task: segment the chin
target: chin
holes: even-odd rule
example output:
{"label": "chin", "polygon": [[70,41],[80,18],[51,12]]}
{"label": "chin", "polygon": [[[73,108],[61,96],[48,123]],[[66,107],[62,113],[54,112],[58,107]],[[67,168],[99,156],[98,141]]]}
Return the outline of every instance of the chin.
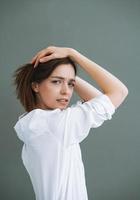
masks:
{"label": "chin", "polygon": [[66,109],[68,106],[59,106],[58,108],[62,110]]}

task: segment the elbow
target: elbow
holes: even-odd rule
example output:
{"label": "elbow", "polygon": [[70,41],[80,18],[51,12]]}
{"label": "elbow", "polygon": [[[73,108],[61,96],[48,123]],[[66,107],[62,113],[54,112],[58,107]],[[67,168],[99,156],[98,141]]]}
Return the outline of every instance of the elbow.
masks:
{"label": "elbow", "polygon": [[118,107],[123,103],[126,98],[128,94],[128,89],[125,85],[118,93],[116,100],[117,99],[118,100],[116,106],[117,104],[117,108]]}
{"label": "elbow", "polygon": [[117,107],[118,107],[123,103],[127,96],[129,92],[128,93],[128,89],[125,85],[124,89],[123,87],[122,90],[119,91],[116,98],[115,103],[117,104],[115,104],[117,109]]}
{"label": "elbow", "polygon": [[127,87],[125,85],[124,88],[122,90],[123,97],[126,98],[129,92]]}
{"label": "elbow", "polygon": [[128,88],[126,86],[122,86],[124,87],[120,87],[122,88],[117,90],[111,94],[109,94],[110,99],[111,97],[112,102],[117,109],[123,102],[126,98],[128,94]]}

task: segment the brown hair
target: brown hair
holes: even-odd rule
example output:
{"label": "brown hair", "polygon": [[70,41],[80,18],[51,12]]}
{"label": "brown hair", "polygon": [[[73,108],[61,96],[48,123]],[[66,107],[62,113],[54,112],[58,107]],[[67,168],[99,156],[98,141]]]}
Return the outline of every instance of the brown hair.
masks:
{"label": "brown hair", "polygon": [[37,67],[35,68],[34,69],[33,64],[29,63],[26,64],[21,66],[17,69],[14,71],[13,78],[14,78],[13,83],[16,87],[16,93],[17,99],[19,99],[21,104],[22,104],[26,111],[29,112],[34,109],[37,103],[37,100],[36,95],[31,86],[31,83],[34,82],[40,83],[51,75],[51,74],[55,69],[58,66],[62,64],[71,64],[74,69],[75,73],[76,76],[77,72],[77,67],[74,61],[69,58],[70,57],[66,57],[64,58],[56,58],[48,61],[44,63],[39,63]]}

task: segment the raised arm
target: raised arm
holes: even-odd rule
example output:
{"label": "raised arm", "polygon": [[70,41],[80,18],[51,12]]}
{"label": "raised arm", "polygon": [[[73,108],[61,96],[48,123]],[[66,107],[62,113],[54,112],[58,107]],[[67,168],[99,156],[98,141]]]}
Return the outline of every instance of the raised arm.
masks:
{"label": "raised arm", "polygon": [[70,48],[69,51],[69,55],[71,59],[72,59],[82,67],[96,82],[99,86],[103,92],[103,93],[107,95],[116,108],[122,103],[128,94],[128,90],[127,88],[119,79],[109,72],[102,67],[97,64],[86,57],[74,49]]}
{"label": "raised arm", "polygon": [[78,76],[76,76],[76,81],[74,89],[77,94],[85,101],[87,101],[103,93],[101,92],[92,85]]}
{"label": "raised arm", "polygon": [[[108,71],[83,55],[79,52],[72,48],[62,47],[49,46],[48,48],[42,50],[35,55],[30,63],[34,63],[34,67],[38,66],[38,62],[45,62],[51,59],[57,58],[66,57],[68,56],[82,67],[91,77],[99,86],[104,94],[106,94],[110,99],[113,104],[114,104],[115,108],[119,107],[120,105],[125,99],[128,94],[128,90],[126,86],[116,77]],[[79,79],[77,83],[76,89],[81,97],[85,100],[88,100],[93,97],[98,95],[100,93],[92,86],[91,88],[88,84],[88,91],[84,96],[84,93],[87,87],[87,83],[85,82],[84,88],[83,85],[83,81]],[[81,87],[82,85],[83,89],[79,87]]]}

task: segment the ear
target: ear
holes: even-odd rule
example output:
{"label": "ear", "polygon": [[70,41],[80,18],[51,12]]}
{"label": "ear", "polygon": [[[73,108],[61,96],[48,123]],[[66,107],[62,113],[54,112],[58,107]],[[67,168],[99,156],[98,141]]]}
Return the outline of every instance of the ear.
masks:
{"label": "ear", "polygon": [[37,82],[32,82],[31,84],[31,88],[32,88],[34,92],[38,92],[39,90],[38,89],[39,87]]}

